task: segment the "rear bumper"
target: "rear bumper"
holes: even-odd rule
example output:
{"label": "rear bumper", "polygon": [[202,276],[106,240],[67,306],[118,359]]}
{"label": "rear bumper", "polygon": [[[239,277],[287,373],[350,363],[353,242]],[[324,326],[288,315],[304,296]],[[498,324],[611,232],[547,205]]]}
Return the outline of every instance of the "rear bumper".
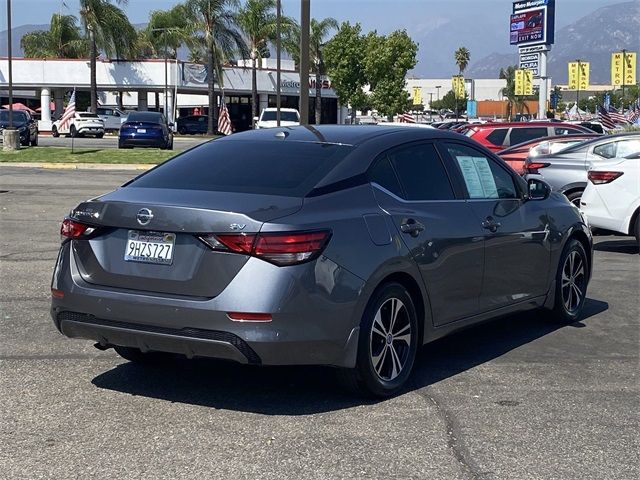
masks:
{"label": "rear bumper", "polygon": [[[363,281],[326,259],[283,269],[257,259],[250,259],[246,265],[217,297],[208,299],[197,297],[175,296],[97,286],[84,281],[79,272],[69,242],[62,247],[53,278],[52,287],[65,293],[63,298],[52,298],[51,315],[58,330],[68,337],[90,339],[105,345],[131,346],[145,350],[177,353],[192,357],[208,357],[228,359],[243,363],[271,365],[325,365],[353,367],[356,359],[360,313],[356,311]],[[272,322],[237,322],[230,319],[226,312],[271,312]],[[336,287],[327,291],[325,270],[332,272]]]}
{"label": "rear bumper", "polygon": [[120,136],[119,140],[119,144],[123,146],[139,146],[156,147],[160,148],[165,146],[166,144],[165,140],[161,137],[153,137],[145,138],[129,136]]}

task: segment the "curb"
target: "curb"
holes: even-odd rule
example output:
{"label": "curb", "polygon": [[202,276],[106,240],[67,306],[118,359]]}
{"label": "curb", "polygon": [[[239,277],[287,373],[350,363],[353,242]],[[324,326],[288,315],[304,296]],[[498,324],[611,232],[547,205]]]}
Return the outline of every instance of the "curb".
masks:
{"label": "curb", "polygon": [[111,164],[89,163],[56,163],[34,162],[0,162],[0,166],[11,167],[48,169],[65,170],[147,170],[156,166],[156,164]]}

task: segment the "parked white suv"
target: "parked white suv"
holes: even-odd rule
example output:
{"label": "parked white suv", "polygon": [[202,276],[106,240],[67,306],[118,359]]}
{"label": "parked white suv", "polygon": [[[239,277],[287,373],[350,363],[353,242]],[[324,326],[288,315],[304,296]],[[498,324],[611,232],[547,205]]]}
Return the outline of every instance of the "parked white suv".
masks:
{"label": "parked white suv", "polygon": [[[277,122],[276,118],[277,112],[277,108],[266,108],[262,110],[260,117],[253,118],[256,120],[256,129],[263,128],[272,128],[277,126]],[[298,110],[289,108],[280,108],[280,126],[287,127],[300,125],[300,116]]]}
{"label": "parked white suv", "polygon": [[106,131],[113,130],[118,131],[126,119],[128,114],[116,108],[106,107],[98,107],[97,112],[98,116],[104,121],[104,127]]}
{"label": "parked white suv", "polygon": [[57,137],[61,135],[80,136],[90,135],[98,138],[102,138],[105,132],[104,121],[95,114],[90,112],[75,112],[73,118],[63,124],[60,119],[54,122],[52,126],[52,136]]}

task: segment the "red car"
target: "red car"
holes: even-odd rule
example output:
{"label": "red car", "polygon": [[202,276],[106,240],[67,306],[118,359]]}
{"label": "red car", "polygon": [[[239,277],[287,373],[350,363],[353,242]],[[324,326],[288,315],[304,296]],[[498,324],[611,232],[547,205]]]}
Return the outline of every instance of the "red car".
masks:
{"label": "red car", "polygon": [[463,133],[467,136],[494,152],[532,140],[538,139],[544,137],[574,134],[590,134],[594,132],[582,126],[559,122],[523,122],[501,123],[495,122],[491,123],[472,125]]}
{"label": "red car", "polygon": [[531,140],[508,148],[496,153],[519,174],[525,173],[524,167],[525,161],[528,157],[534,157],[540,155],[555,153],[563,149],[588,139],[601,136],[595,132],[588,134],[579,134],[559,135]]}

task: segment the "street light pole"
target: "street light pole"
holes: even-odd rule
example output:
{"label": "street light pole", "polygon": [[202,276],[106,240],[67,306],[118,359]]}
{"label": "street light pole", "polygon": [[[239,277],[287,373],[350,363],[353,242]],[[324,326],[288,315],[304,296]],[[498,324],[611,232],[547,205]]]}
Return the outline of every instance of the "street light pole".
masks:
{"label": "street light pole", "polygon": [[624,114],[624,102],[625,98],[626,68],[626,55],[627,51],[626,49],[622,49],[623,59],[622,57],[623,63],[622,88],[621,109],[621,113]]}
{"label": "street light pole", "polygon": [[437,101],[441,100],[440,99],[439,91],[441,87],[441,85],[437,85],[435,86],[437,93]]}
{"label": "street light pole", "polygon": [[581,76],[581,59],[576,60],[578,68],[577,77],[577,83],[576,100],[577,114],[579,119],[582,120],[581,117],[579,105],[580,84]]}
{"label": "street light pole", "polygon": [[277,10],[276,15],[276,65],[276,108],[277,106],[276,115],[276,124],[279,128],[281,124],[281,0],[277,0],[276,7]]}
{"label": "street light pole", "polygon": [[8,62],[8,81],[9,109],[9,122],[8,127],[13,130],[13,94],[12,71],[12,25],[11,18],[12,20],[11,9],[11,0],[7,0],[7,24],[8,28],[7,32]]}

